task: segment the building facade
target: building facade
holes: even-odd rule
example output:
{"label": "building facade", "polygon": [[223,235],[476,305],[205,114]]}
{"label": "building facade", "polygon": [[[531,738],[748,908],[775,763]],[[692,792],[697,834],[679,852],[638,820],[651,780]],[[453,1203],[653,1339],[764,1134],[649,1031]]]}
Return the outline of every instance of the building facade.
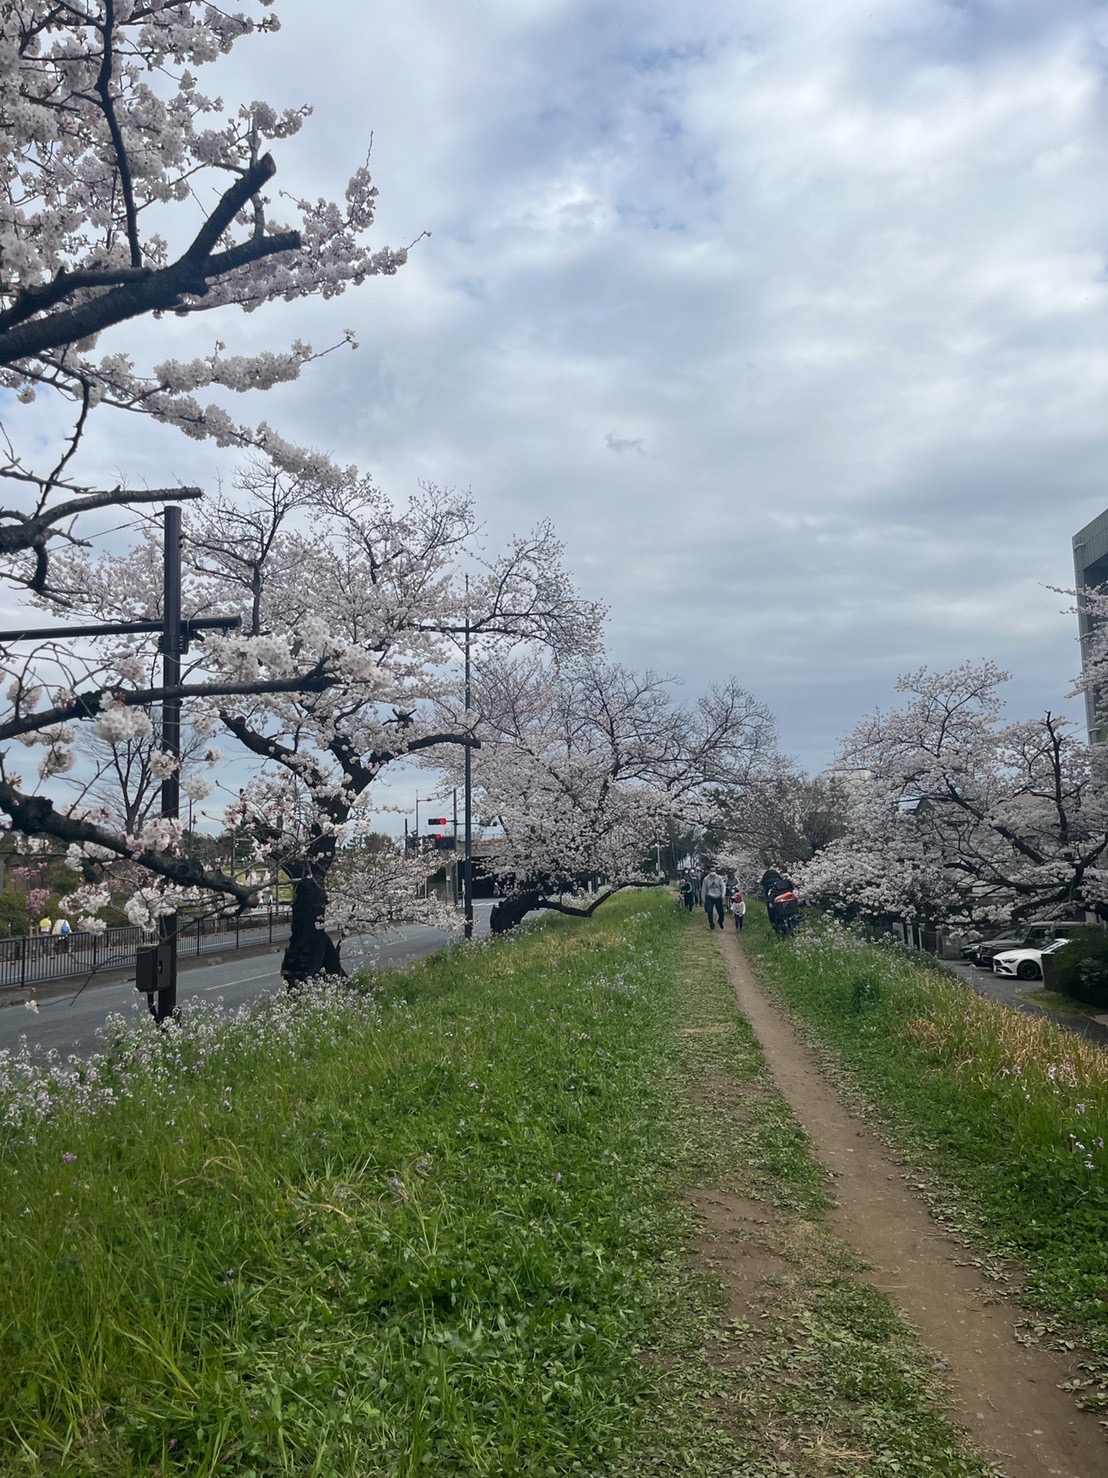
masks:
{"label": "building facade", "polygon": [[[1083,661],[1093,623],[1082,602],[1081,592],[1086,589],[1108,585],[1108,510],[1105,510],[1072,537],[1076,589],[1078,593],[1078,619]],[[1086,722],[1090,743],[1103,743],[1108,737],[1105,725],[1097,720],[1098,692],[1087,690],[1085,694]]]}

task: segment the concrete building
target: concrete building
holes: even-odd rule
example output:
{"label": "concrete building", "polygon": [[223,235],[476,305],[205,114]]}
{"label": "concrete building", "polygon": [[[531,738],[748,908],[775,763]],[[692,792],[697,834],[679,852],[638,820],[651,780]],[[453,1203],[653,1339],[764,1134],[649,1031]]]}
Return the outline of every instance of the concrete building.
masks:
{"label": "concrete building", "polygon": [[[1078,592],[1078,619],[1083,658],[1092,626],[1089,616],[1082,608],[1080,592],[1087,588],[1108,585],[1108,511],[1107,509],[1073,536],[1073,551],[1076,588]],[[1096,712],[1098,693],[1086,691],[1085,696],[1086,720],[1090,743],[1103,743],[1108,737],[1104,723],[1097,723]]]}

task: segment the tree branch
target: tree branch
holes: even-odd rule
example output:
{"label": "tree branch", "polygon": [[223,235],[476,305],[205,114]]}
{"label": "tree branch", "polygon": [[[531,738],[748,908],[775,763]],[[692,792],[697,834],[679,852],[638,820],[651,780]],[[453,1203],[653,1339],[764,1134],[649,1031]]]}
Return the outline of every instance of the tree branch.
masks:
{"label": "tree branch", "polygon": [[67,500],[34,515],[25,515],[13,509],[0,509],[0,519],[11,522],[0,522],[0,557],[32,549],[41,550],[43,540],[56,531],[53,526],[62,521],[102,507],[196,499],[203,496],[202,489],[194,487],[129,491],[122,489],[92,493]]}
{"label": "tree branch", "polygon": [[179,886],[200,888],[234,897],[241,904],[255,903],[261,884],[250,887],[221,872],[211,872],[185,856],[173,856],[145,848],[135,852],[124,837],[91,822],[69,816],[56,810],[49,800],[41,796],[26,796],[9,782],[0,780],[0,809],[10,817],[13,828],[29,836],[48,835],[67,843],[90,843],[110,851],[121,859],[133,862]]}
{"label": "tree branch", "polygon": [[0,333],[0,364],[9,364],[93,337],[107,327],[150,312],[174,310],[187,297],[204,297],[211,281],[250,263],[281,252],[299,249],[302,239],[296,230],[253,239],[213,256],[212,249],[235,215],[277,170],[271,155],[267,154],[226,191],[184,255],[168,267],[146,272],[84,302],[46,316],[22,322]]}
{"label": "tree branch", "polygon": [[176,697],[181,700],[298,692],[321,692],[346,681],[338,675],[330,674],[318,667],[308,673],[288,678],[245,682],[217,681],[205,683],[143,689],[97,688],[77,695],[72,702],[0,724],[0,744],[23,734],[77,720],[94,718],[103,711],[102,702],[105,696],[126,707],[147,707]]}

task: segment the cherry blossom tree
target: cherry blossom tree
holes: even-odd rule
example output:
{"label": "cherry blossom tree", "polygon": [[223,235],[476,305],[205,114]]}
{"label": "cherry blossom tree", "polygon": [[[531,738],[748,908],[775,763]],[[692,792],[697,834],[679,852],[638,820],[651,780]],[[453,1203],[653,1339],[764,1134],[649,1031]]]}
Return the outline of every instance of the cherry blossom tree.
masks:
{"label": "cherry blossom tree", "polygon": [[[503,644],[538,641],[565,659],[590,653],[597,642],[601,612],[576,594],[551,527],[544,523],[493,558],[484,553],[470,497],[427,486],[398,511],[369,481],[353,476],[314,485],[309,494],[295,477],[257,463],[246,471],[232,500],[220,496],[192,511],[186,522],[185,613],[242,614],[241,633],[208,639],[192,657],[182,690],[194,730],[206,738],[220,730],[256,767],[255,779],[230,803],[225,824],[250,828],[261,864],[272,865],[293,883],[293,930],[283,969],[291,983],[341,966],[325,922],[332,905],[328,877],[345,846],[369,827],[368,790],[387,764],[475,737],[466,715],[444,730],[434,706],[449,689],[465,632],[483,653]],[[44,712],[30,694],[31,668],[19,678],[6,735],[44,745],[38,779],[43,782],[72,764],[73,718],[87,713],[104,736],[121,745],[150,721],[131,704],[133,661],[110,651],[92,677],[78,684],[70,655],[67,682]],[[0,807],[20,830],[34,825],[76,843],[136,858],[172,883],[248,900],[249,887],[182,856],[179,831],[158,818],[136,836],[110,831],[106,817],[75,816],[26,791],[0,764]],[[96,559],[81,553],[58,558],[56,573],[65,601],[99,617],[157,619],[157,538],[153,530],[135,551]],[[365,882],[363,918],[381,918],[379,895]],[[196,775],[193,798],[202,799],[210,782]]]}
{"label": "cherry blossom tree", "polygon": [[[177,769],[179,760],[151,743],[155,731],[150,709],[168,697],[179,697],[193,707],[196,737],[206,739],[217,725],[217,702],[302,691],[320,692],[368,683],[366,652],[339,637],[326,641],[314,632],[314,641],[247,640],[193,657],[191,673],[173,689],[146,685],[147,661],[133,648],[109,641],[82,643],[55,639],[4,653],[0,665],[6,680],[7,708],[0,711],[0,811],[10,827],[30,837],[49,837],[71,847],[71,862],[84,872],[90,891],[72,901],[74,911],[83,909],[82,927],[97,928],[96,912],[110,901],[103,873],[109,863],[133,865],[161,880],[158,891],[144,886],[131,914],[136,923],[149,923],[149,899],[157,896],[157,912],[171,913],[180,901],[193,901],[196,889],[223,895],[245,907],[255,901],[256,889],[184,852],[181,823],[145,813],[133,830],[126,826],[126,796],[114,804],[101,793],[101,782],[128,746],[144,746],[151,777],[158,782]],[[61,780],[75,767],[79,730],[87,725],[102,744],[91,775],[82,777],[77,798],[60,790]],[[220,763],[219,747],[207,742],[196,769],[184,779],[184,790],[195,800],[202,800],[211,786],[200,770]],[[129,599],[127,581],[131,568],[141,571],[143,562],[120,560],[116,584],[123,608],[141,608],[141,590]]]}
{"label": "cherry blossom tree", "polygon": [[184,362],[152,353],[141,364],[134,356],[134,335],[101,344],[114,328],[170,313],[182,317],[235,308],[250,313],[270,303],[336,295],[374,275],[395,273],[406,254],[369,242],[377,194],[365,165],[353,171],[341,204],[323,199],[274,202],[268,191],[277,168],[271,148],[297,133],[311,110],[251,100],[230,109],[200,86],[199,73],[245,38],[278,29],[271,0],[248,0],[245,9],[227,11],[192,0],[12,0],[0,9],[0,323],[0,387],[22,403],[49,392],[70,407],[70,430],[57,455],[41,466],[21,451],[8,414],[0,425],[0,469],[7,495],[0,513],[0,566],[8,576],[45,590],[50,548],[69,534],[74,517],[108,505],[158,502],[198,491],[94,486],[81,479],[79,451],[89,415],[100,406],[147,416],[223,446],[260,447],[287,467],[325,471],[325,459],[305,455],[265,424],[239,425],[219,402],[203,403],[202,393],[263,389],[294,379],[317,352],[299,339],[282,350],[236,355],[217,337],[207,352]]}
{"label": "cherry blossom tree", "polygon": [[901,677],[897,687],[906,700],[900,709],[867,717],[848,738],[838,765],[855,773],[848,832],[798,872],[806,893],[872,915],[897,914],[925,924],[974,924],[1089,908],[1108,916],[1108,875],[1103,864],[1108,843],[1108,794],[1103,750],[1085,745],[1065,719],[1051,712],[1028,722],[1005,723],[999,690],[1008,676],[989,662],[937,674],[922,670]]}
{"label": "cherry blossom tree", "polygon": [[835,777],[806,777],[784,758],[777,766],[736,790],[721,789],[714,794],[715,816],[710,831],[729,866],[741,877],[751,882],[767,867],[791,868],[808,860],[846,830],[848,796],[845,787]]}
{"label": "cherry blossom tree", "polygon": [[[481,666],[472,701],[482,748],[473,756],[479,813],[502,835],[494,866],[509,891],[492,912],[492,930],[501,932],[538,907],[587,916],[622,887],[661,881],[653,863],[656,845],[672,819],[697,821],[708,811],[708,788],[722,784],[741,786],[769,762],[774,750],[774,724],[768,711],[733,680],[691,703],[678,703],[669,680],[601,662],[553,665],[535,655]],[[588,900],[579,895],[592,883],[599,888]]]}

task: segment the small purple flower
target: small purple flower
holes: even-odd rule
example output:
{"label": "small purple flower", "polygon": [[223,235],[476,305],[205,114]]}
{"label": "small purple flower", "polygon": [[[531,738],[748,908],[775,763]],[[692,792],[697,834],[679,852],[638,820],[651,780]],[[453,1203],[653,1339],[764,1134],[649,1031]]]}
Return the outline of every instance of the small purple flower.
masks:
{"label": "small purple flower", "polygon": [[61,1157],[63,1163],[74,1163],[77,1158],[76,1154],[69,1152],[64,1152]]}

